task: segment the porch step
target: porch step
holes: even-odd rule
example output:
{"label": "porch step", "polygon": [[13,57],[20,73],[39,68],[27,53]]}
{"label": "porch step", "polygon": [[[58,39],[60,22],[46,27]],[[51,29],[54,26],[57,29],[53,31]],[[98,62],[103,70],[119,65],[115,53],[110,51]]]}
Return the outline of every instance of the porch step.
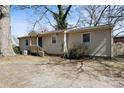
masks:
{"label": "porch step", "polygon": [[34,45],[30,46],[29,50],[30,48],[30,53],[38,53],[39,51],[43,51],[43,48],[40,47],[36,45]]}
{"label": "porch step", "polygon": [[44,55],[44,51],[40,51],[38,52],[39,56],[43,57]]}

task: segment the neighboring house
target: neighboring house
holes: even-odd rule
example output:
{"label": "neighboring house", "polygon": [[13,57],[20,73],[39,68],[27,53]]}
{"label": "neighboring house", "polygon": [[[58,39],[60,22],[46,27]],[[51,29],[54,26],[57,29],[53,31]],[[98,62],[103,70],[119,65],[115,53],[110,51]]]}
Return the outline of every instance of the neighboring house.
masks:
{"label": "neighboring house", "polygon": [[119,36],[121,37],[114,37],[114,43],[120,42],[124,43],[124,36]]}
{"label": "neighboring house", "polygon": [[73,28],[65,30],[57,31],[52,31],[40,33],[34,35],[21,37],[17,38],[19,39],[19,44],[21,51],[28,50],[29,52],[33,51],[31,50],[32,48],[30,47],[37,46],[37,49],[42,48],[46,53],[50,54],[54,54],[58,55],[68,51],[68,49],[72,48],[74,46],[72,45],[82,44],[87,45],[90,50],[89,56],[104,56],[111,57],[112,55],[112,47],[111,47],[113,42],[111,41],[113,41],[111,33],[112,31],[112,27],[106,25],[104,26],[89,27],[83,28]]}

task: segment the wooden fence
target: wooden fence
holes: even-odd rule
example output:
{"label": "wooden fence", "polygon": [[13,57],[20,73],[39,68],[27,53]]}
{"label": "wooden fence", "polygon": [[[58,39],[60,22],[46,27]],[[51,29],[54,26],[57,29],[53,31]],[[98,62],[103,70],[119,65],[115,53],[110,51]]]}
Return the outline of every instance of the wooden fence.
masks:
{"label": "wooden fence", "polygon": [[113,48],[113,52],[114,56],[124,56],[124,43],[118,42],[116,43],[114,43]]}

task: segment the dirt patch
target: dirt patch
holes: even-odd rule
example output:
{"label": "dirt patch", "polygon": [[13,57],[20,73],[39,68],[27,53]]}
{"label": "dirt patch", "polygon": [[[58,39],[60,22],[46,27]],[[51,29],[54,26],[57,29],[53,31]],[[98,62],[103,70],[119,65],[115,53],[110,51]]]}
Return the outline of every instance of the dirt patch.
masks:
{"label": "dirt patch", "polygon": [[4,57],[0,56],[0,61],[3,62],[14,62],[12,61],[16,62],[14,61],[23,62],[24,61],[29,62],[33,61],[34,62],[44,60],[44,58],[36,56],[29,56],[19,55],[15,55],[17,56]]}
{"label": "dirt patch", "polygon": [[[78,60],[69,60],[58,57],[44,56],[46,57],[28,56],[15,56],[13,57],[0,57],[0,87],[124,87],[124,64],[119,63],[112,60],[101,60],[103,59],[98,60],[94,59]],[[83,62],[83,68],[82,66],[83,71],[80,71],[81,63],[82,60]]]}

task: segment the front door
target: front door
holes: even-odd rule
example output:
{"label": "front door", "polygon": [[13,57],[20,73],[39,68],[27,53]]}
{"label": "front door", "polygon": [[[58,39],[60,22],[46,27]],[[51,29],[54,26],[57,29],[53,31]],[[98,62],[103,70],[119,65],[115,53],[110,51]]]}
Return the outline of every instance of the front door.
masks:
{"label": "front door", "polygon": [[42,37],[39,37],[38,40],[38,44],[41,48],[42,46]]}

